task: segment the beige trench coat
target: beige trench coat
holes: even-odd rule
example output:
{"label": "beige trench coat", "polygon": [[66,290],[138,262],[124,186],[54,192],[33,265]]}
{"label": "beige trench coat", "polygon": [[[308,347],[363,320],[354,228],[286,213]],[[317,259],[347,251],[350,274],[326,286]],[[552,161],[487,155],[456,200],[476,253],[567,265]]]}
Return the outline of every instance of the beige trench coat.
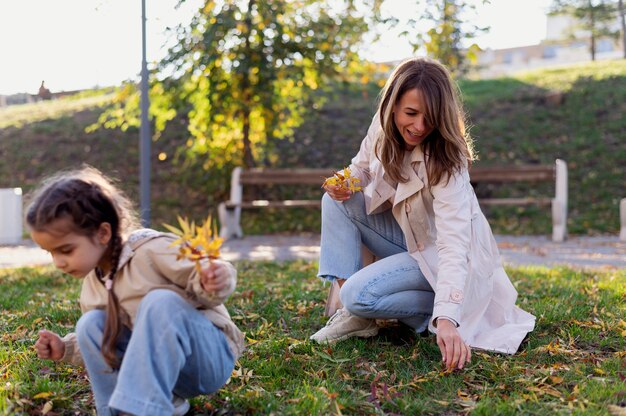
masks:
{"label": "beige trench coat", "polygon": [[535,317],[516,306],[517,291],[511,283],[501,263],[499,251],[489,225],[480,208],[469,179],[469,173],[465,167],[448,181],[429,188],[424,154],[419,146],[405,155],[403,173],[409,180],[394,187],[374,153],[375,142],[381,130],[377,115],[351,164],[352,173],[361,180],[368,214],[377,213],[390,207],[405,236],[408,252],[416,261],[435,292],[434,310],[429,326],[430,331],[436,333],[433,323],[437,317],[448,317],[456,322],[462,337],[471,347],[511,354],[515,353],[527,333],[533,330]]}

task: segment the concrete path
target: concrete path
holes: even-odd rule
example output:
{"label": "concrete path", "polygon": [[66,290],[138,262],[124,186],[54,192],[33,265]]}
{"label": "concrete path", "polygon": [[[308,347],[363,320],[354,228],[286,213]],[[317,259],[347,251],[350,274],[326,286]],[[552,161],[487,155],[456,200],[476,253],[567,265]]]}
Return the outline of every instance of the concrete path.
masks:
{"label": "concrete path", "polygon": [[[626,242],[618,240],[617,236],[589,237],[571,237],[563,243],[554,243],[544,236],[496,236],[503,260],[506,264],[516,266],[554,266],[563,265],[576,268],[595,269],[617,269],[626,268]],[[319,256],[319,234],[302,234],[300,235],[282,235],[248,236],[241,239],[230,240],[225,243],[222,250],[223,257],[230,261],[245,259],[250,260],[263,260],[282,261],[296,259],[317,260]],[[0,268],[6,268],[50,264],[51,260],[49,254],[35,246],[30,240],[25,240],[18,246],[0,246]]]}

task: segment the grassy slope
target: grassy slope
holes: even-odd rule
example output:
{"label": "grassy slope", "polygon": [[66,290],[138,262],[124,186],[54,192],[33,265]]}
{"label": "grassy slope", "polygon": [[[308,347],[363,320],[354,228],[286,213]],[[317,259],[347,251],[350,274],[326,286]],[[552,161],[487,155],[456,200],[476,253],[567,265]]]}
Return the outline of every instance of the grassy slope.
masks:
{"label": "grassy slope", "polygon": [[[574,234],[616,233],[619,227],[618,200],[625,196],[626,167],[626,61],[622,60],[557,69],[538,71],[510,78],[462,82],[461,87],[480,158],[478,164],[552,163],[557,156],[568,161],[570,182],[570,204],[569,231]],[[138,131],[132,128],[124,132],[107,130],[85,133],[84,127],[96,121],[99,107],[88,109],[56,108],[62,103],[54,102],[21,109],[0,109],[0,187],[22,186],[27,192],[44,176],[57,170],[89,163],[116,177],[124,179],[122,186],[134,197],[138,194]],[[281,166],[340,167],[347,164],[356,151],[374,112],[377,89],[339,88],[323,108],[311,111],[292,139],[276,143],[277,164]],[[173,221],[176,213],[204,219],[207,211],[228,194],[228,172],[204,171],[196,163],[182,167],[175,162],[175,149],[187,140],[184,121],[171,125],[153,147],[153,225]],[[550,208],[511,208],[490,209],[488,216],[496,232],[518,234],[550,234]],[[244,231],[250,233],[319,230],[319,212],[294,210],[244,215]],[[493,195],[537,193],[545,195],[552,192],[552,184],[526,185],[522,187],[505,187],[485,190]],[[550,104],[546,97],[552,91],[563,93],[563,102],[559,105]],[[156,157],[162,151],[169,157],[159,162]]]}

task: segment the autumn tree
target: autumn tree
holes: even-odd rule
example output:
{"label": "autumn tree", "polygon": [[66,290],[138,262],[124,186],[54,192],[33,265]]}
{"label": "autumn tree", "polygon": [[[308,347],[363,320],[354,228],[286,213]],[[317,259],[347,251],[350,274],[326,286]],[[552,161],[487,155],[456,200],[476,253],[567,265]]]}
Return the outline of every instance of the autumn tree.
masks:
{"label": "autumn tree", "polygon": [[572,17],[575,23],[564,33],[565,37],[572,39],[581,37],[580,31],[583,31],[584,35],[589,37],[589,49],[592,61],[596,60],[596,45],[599,38],[608,37],[615,39],[619,36],[619,30],[614,28],[617,18],[617,6],[615,2],[604,0],[553,0],[550,13],[554,15],[563,15]]}
{"label": "autumn tree", "polygon": [[[265,144],[289,134],[301,121],[303,114],[322,99],[322,94],[314,94],[318,89],[361,69],[357,51],[381,0],[224,0],[220,1],[206,0],[189,24],[180,24],[174,31],[177,41],[157,70],[159,81],[153,80],[151,90],[151,113],[157,135],[176,114],[184,114],[188,120],[188,128],[192,138],[187,144],[195,153],[208,154],[213,165],[229,163],[250,167],[269,157]],[[100,124],[121,127],[133,120],[136,99],[130,90],[117,106],[101,116]]]}
{"label": "autumn tree", "polygon": [[[472,23],[472,16],[476,11],[475,2],[460,0],[417,0],[420,19],[410,18],[406,23],[409,29],[403,33],[413,47],[414,51],[422,49],[431,57],[436,59],[443,63],[455,74],[462,75],[469,69],[469,64],[476,60],[479,47],[474,43],[468,45],[466,44],[479,34],[488,30],[488,28],[480,27]],[[425,32],[418,32],[418,26],[423,25],[424,21],[428,21],[430,26]],[[488,3],[488,0],[481,3]]]}

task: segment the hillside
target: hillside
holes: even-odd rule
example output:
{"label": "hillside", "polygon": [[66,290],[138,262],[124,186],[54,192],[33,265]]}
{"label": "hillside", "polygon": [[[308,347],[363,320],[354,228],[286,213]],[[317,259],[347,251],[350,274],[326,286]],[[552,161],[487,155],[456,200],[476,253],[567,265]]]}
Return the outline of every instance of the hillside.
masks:
{"label": "hillside", "polygon": [[[462,82],[461,87],[479,156],[478,165],[501,165],[535,163],[551,163],[558,157],[568,161],[570,184],[570,211],[568,225],[571,234],[617,233],[619,227],[618,202],[626,193],[626,60],[587,64],[559,69],[537,71],[509,78]],[[43,177],[60,169],[76,167],[88,163],[123,181],[122,185],[133,198],[138,194],[138,130],[99,130],[86,134],[85,127],[95,122],[101,110],[109,102],[105,96],[50,102],[0,109],[0,187],[21,187],[27,192]],[[318,167],[345,166],[357,150],[374,112],[377,88],[337,87],[325,106],[310,113],[291,139],[275,142],[276,165]],[[188,140],[183,119],[171,124],[153,147],[152,226],[171,221],[179,214],[201,219],[214,204],[226,196],[230,173],[202,169],[203,160],[185,160],[177,150]],[[550,208],[491,208],[487,214],[495,232],[515,234],[550,234]],[[262,222],[254,215],[245,215],[244,231],[250,233],[319,230],[319,212],[294,211],[263,215]],[[509,187],[493,190],[493,197],[520,191]],[[533,187],[533,193],[551,192],[551,186],[544,190]],[[166,155],[165,160],[159,160],[158,154]]]}

